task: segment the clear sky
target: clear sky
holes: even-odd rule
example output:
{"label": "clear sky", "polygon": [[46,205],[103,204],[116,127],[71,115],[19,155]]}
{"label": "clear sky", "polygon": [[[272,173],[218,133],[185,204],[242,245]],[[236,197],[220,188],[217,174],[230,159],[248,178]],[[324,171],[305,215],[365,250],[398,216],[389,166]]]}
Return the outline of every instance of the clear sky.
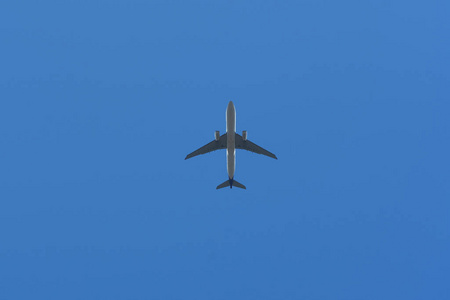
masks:
{"label": "clear sky", "polygon": [[[4,1],[0,3],[0,299],[393,299],[450,299],[450,102],[449,1],[325,0],[283,1],[90,0],[64,1]],[[227,179],[225,150],[185,160],[186,154],[213,140],[215,130],[225,131],[225,110],[230,99],[236,106],[238,132],[248,130],[249,139],[279,156],[277,160],[238,150],[235,178],[248,188],[215,190],[216,186]]]}

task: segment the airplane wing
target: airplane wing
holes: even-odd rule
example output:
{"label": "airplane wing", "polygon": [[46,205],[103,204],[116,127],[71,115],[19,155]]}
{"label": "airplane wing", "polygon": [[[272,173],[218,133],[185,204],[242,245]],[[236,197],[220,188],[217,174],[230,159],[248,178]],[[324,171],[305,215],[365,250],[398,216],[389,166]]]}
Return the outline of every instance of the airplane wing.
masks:
{"label": "airplane wing", "polygon": [[235,145],[236,149],[242,149],[250,151],[256,153],[261,154],[277,159],[277,157],[272,153],[255,144],[248,140],[244,140],[241,135],[240,135],[236,133],[235,138]]}
{"label": "airplane wing", "polygon": [[227,145],[227,133],[226,133],[221,136],[220,137],[218,141],[214,140],[213,141],[198,149],[191,153],[186,156],[185,160],[193,157],[199,155],[221,149],[226,149]]}

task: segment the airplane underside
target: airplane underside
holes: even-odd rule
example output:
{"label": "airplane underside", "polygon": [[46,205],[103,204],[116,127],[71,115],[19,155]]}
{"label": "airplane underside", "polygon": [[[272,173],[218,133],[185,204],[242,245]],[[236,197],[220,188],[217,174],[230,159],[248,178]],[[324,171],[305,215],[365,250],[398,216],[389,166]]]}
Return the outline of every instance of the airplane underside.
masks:
{"label": "airplane underside", "polygon": [[235,149],[241,149],[264,155],[276,159],[278,158],[272,153],[255,144],[247,139],[247,131],[243,131],[243,136],[237,134],[235,130],[236,126],[236,115],[234,105],[231,100],[227,106],[226,119],[227,132],[221,136],[218,130],[215,133],[215,139],[209,143],[187,155],[185,160],[199,155],[222,149],[227,149],[227,170],[229,179],[216,187],[217,190],[228,186],[231,188],[234,186],[243,189],[247,189],[244,185],[234,180],[235,164]]}

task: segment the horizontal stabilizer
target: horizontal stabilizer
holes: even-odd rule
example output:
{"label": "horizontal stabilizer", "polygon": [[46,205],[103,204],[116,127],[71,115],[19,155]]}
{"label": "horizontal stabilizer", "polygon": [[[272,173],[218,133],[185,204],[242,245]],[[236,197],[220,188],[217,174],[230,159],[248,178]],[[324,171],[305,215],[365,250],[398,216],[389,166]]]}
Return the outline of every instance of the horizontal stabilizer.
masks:
{"label": "horizontal stabilizer", "polygon": [[246,189],[246,187],[242,184],[236,181],[237,180],[230,179],[217,186],[216,189],[219,189],[230,186],[228,187],[232,188],[234,186],[242,189]]}
{"label": "horizontal stabilizer", "polygon": [[232,185],[239,188],[244,189],[246,189],[246,187],[242,184],[234,180],[233,179],[233,183]]}

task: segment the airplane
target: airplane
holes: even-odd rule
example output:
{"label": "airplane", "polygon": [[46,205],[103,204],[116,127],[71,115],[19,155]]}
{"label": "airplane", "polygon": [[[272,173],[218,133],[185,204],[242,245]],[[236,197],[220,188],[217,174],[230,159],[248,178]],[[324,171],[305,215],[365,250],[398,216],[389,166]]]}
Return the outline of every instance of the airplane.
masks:
{"label": "airplane", "polygon": [[215,139],[211,142],[189,154],[186,156],[185,160],[195,156],[221,149],[227,149],[226,153],[227,155],[227,171],[229,179],[216,187],[216,189],[220,189],[229,186],[230,190],[234,186],[243,189],[247,189],[244,185],[234,180],[235,166],[235,149],[241,149],[250,151],[256,153],[265,155],[272,158],[277,159],[277,157],[272,153],[253,143],[247,139],[247,131],[242,131],[242,136],[236,133],[236,114],[234,105],[231,100],[228,104],[226,112],[226,133],[221,136],[219,131],[215,131]]}

